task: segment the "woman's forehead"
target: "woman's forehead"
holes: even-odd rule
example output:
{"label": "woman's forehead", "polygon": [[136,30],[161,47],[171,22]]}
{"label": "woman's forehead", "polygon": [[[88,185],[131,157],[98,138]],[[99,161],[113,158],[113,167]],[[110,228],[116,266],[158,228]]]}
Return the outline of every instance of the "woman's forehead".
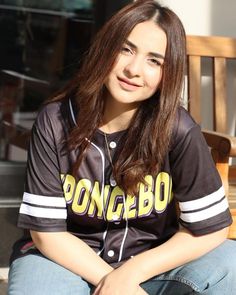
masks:
{"label": "woman's forehead", "polygon": [[150,20],[137,24],[130,33],[127,38],[127,42],[128,41],[134,45],[137,49],[146,52],[150,52],[162,54],[164,56],[165,54],[167,42],[167,38],[165,33],[154,21]]}

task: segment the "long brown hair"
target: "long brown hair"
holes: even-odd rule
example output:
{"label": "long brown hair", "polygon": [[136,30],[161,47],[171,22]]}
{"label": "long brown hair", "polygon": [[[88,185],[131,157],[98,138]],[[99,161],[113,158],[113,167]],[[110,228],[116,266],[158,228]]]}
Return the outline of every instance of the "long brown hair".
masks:
{"label": "long brown hair", "polygon": [[79,148],[80,154],[74,168],[78,169],[89,142],[85,138],[91,139],[95,131],[100,125],[104,107],[104,83],[114,64],[123,44],[132,30],[137,24],[152,19],[166,33],[167,43],[162,80],[156,93],[150,98],[142,102],[132,119],[122,145],[119,156],[116,160],[113,173],[118,184],[127,193],[136,193],[140,182],[144,182],[144,176],[148,174],[154,175],[160,170],[165,156],[169,149],[171,134],[176,113],[179,104],[183,81],[185,64],[185,32],[181,22],[174,12],[167,8],[162,6],[155,1],[147,0],[139,0],[124,7],[107,22],[97,34],[90,48],[76,77],[61,95],[57,96],[53,101],[74,97],[78,111],[77,120],[77,126],[71,131],[69,142],[70,148]]}

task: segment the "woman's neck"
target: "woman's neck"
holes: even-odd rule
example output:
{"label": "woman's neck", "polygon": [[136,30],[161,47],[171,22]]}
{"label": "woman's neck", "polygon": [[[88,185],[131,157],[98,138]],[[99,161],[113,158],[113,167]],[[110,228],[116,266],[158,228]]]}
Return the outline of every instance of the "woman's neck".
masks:
{"label": "woman's neck", "polygon": [[132,104],[121,104],[118,102],[110,100],[106,100],[104,114],[103,113],[102,123],[99,129],[107,133],[113,133],[119,131],[124,130],[128,128],[131,120],[137,109],[137,105],[136,104],[130,105]]}

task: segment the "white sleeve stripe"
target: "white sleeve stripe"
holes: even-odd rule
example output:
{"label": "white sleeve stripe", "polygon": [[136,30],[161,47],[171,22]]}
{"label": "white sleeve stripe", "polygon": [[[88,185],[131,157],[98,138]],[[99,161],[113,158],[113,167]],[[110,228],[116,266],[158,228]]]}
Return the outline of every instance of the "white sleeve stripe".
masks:
{"label": "white sleeve stripe", "polygon": [[195,200],[183,202],[179,202],[179,206],[181,211],[188,211],[197,210],[208,206],[220,201],[225,195],[225,192],[223,186],[221,186],[218,190],[206,196]]}
{"label": "white sleeve stripe", "polygon": [[28,203],[34,205],[45,206],[58,207],[62,208],[66,208],[66,202],[64,197],[52,197],[40,195],[33,194],[27,193],[25,192],[23,196],[23,202]]}
{"label": "white sleeve stripe", "polygon": [[46,208],[34,207],[27,204],[22,203],[20,207],[20,211],[18,211],[22,214],[24,214],[40,218],[60,219],[66,219],[67,217],[67,210],[65,209],[58,209]]}
{"label": "white sleeve stripe", "polygon": [[189,222],[191,223],[193,222],[197,222],[202,221],[215,216],[226,211],[228,207],[228,203],[226,198],[223,199],[223,200],[215,205],[210,207],[203,210],[190,213],[181,213],[179,218],[185,222]]}

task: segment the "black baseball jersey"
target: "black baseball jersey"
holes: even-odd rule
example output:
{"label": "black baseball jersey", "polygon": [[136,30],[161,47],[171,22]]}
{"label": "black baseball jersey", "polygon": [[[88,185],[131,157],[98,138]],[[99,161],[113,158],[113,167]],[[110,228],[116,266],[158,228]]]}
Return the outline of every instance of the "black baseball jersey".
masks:
{"label": "black baseball jersey", "polygon": [[[179,222],[194,235],[201,235],[213,232],[230,225],[232,221],[224,191],[221,181],[199,127],[182,107],[179,108],[172,137],[172,144],[170,150],[166,155],[161,171],[154,177],[150,175],[145,176],[146,184],[140,184],[138,195],[126,195],[114,180],[104,134],[100,129],[96,131],[76,175],[71,175],[72,168],[78,156],[78,150],[68,150],[67,141],[70,130],[75,124],[75,110],[70,100],[59,102],[54,102],[45,106],[39,113],[33,127],[29,150],[25,190],[19,214],[18,226],[28,230],[51,232],[68,231],[84,241],[106,261],[111,265],[116,266],[133,256],[139,253],[162,244],[178,231]],[[116,157],[126,131],[121,131],[106,135],[111,156]],[[16,244],[16,256],[34,251],[34,244],[27,238]],[[176,213],[176,200],[179,205],[180,213]]]}

